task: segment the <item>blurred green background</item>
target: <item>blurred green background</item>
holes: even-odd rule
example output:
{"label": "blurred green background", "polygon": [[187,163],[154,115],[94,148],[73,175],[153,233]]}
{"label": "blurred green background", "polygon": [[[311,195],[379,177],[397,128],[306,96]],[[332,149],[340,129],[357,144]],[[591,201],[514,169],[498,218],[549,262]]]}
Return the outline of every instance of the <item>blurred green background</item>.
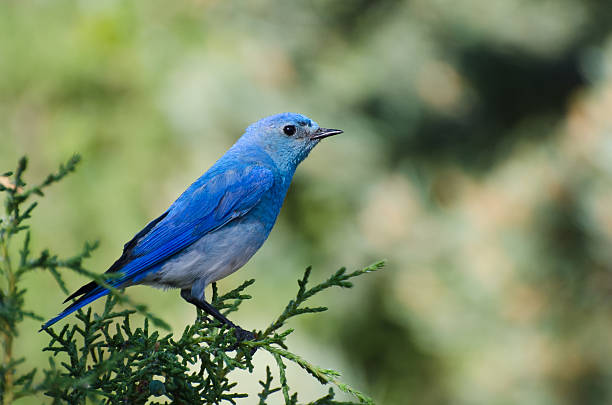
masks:
{"label": "blurred green background", "polygon": [[[345,134],[323,142],[299,168],[274,232],[259,253],[243,269],[220,283],[222,292],[248,278],[258,279],[250,291],[253,297],[233,319],[246,328],[263,328],[295,293],[295,281],[307,264],[314,265],[313,279],[320,280],[341,265],[356,268],[387,257],[388,269],[359,279],[353,291],[334,291],[318,300],[332,309],[297,324],[291,348],[322,366],[339,369],[349,383],[373,396],[379,404],[612,404],[612,4],[609,0],[443,0],[269,1],[25,1],[0,1],[0,171],[10,170],[23,153],[31,158],[30,180],[37,180],[77,151],[85,158],[78,171],[47,194],[33,220],[35,248],[49,247],[63,255],[73,254],[87,240],[100,240],[101,246],[87,266],[101,273],[120,253],[122,244],[162,211],[233,143],[247,125],[267,115],[287,111],[302,112],[325,126],[344,129]],[[175,333],[193,320],[194,310],[175,292],[135,286],[129,294],[172,323]],[[30,275],[29,308],[49,318],[60,311],[63,296],[48,274]],[[24,323],[19,344],[31,364],[45,364],[47,355],[39,352],[48,336],[36,333],[37,322]],[[303,401],[325,391],[297,369],[288,375]],[[256,377],[244,376],[244,390],[257,391]],[[77,288],[84,280],[71,275],[70,287]]]}

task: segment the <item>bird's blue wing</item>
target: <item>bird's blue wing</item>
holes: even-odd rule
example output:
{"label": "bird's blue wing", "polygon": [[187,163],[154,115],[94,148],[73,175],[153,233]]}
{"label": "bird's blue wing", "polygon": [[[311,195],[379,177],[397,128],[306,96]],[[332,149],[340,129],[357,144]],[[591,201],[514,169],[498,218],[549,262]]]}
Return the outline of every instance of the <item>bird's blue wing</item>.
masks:
{"label": "bird's blue wing", "polygon": [[[208,233],[249,212],[261,199],[266,191],[271,188],[274,182],[274,175],[272,171],[260,165],[249,165],[238,167],[225,167],[213,168],[188,188],[164,214],[150,223],[130,241],[126,244],[122,255],[107,272],[119,272],[122,277],[110,279],[106,282],[115,288],[141,280],[158,264],[178,253]],[[68,297],[66,301],[81,296],[57,316],[44,324],[41,330],[47,328],[59,320],[80,308],[107,294],[108,290],[94,282],[90,282]]]}
{"label": "bird's blue wing", "polygon": [[123,273],[123,277],[113,280],[113,284],[118,286],[128,281],[139,281],[146,274],[147,270],[181,251],[208,233],[247,213],[259,202],[265,192],[273,185],[274,177],[272,171],[262,166],[254,165],[240,168],[231,168],[206,176],[192,185],[169,209],[163,219],[156,224],[132,246],[122,268],[117,270]]}

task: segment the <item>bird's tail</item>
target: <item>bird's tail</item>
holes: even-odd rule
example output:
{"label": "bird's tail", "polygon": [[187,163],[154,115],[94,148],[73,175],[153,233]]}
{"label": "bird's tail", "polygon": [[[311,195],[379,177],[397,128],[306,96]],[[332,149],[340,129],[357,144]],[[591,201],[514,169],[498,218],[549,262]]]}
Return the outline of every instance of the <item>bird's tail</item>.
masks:
{"label": "bird's tail", "polygon": [[109,290],[103,287],[99,286],[93,282],[95,287],[88,289],[90,290],[72,303],[63,311],[55,317],[43,324],[39,332],[46,329],[54,324],[58,321],[67,316],[86,305],[108,294]]}

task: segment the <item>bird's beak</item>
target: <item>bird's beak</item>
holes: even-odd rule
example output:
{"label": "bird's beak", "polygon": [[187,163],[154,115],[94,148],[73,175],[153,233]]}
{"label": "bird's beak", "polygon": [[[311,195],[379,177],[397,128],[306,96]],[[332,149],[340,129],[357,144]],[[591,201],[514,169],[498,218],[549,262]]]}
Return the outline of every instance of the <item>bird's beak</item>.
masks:
{"label": "bird's beak", "polygon": [[318,128],[319,129],[315,130],[311,137],[312,140],[318,140],[335,135],[343,133],[343,131],[338,129]]}

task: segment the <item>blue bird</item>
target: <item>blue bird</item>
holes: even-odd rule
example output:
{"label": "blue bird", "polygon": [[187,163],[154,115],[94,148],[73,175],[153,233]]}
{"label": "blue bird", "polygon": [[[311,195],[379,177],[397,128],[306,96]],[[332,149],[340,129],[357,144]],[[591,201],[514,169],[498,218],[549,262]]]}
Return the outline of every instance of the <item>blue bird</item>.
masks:
{"label": "blue bird", "polygon": [[[321,139],[344,132],[340,130],[322,128],[315,122],[303,115],[292,113],[284,113],[265,118],[251,125],[232,147],[206,172],[199,178],[161,215],[152,221],[125,244],[122,255],[105,273],[119,273],[117,278],[109,278],[106,282],[113,287],[122,288],[142,284],[163,288],[180,288],[182,298],[233,328],[240,339],[252,338],[252,334],[235,325],[205,300],[205,289],[207,285],[225,277],[242,267],[265,242],[275,222],[296,169]],[[69,296],[64,302],[77,298],[61,313],[44,324],[41,331],[82,307],[108,294],[109,290],[91,281]]]}

